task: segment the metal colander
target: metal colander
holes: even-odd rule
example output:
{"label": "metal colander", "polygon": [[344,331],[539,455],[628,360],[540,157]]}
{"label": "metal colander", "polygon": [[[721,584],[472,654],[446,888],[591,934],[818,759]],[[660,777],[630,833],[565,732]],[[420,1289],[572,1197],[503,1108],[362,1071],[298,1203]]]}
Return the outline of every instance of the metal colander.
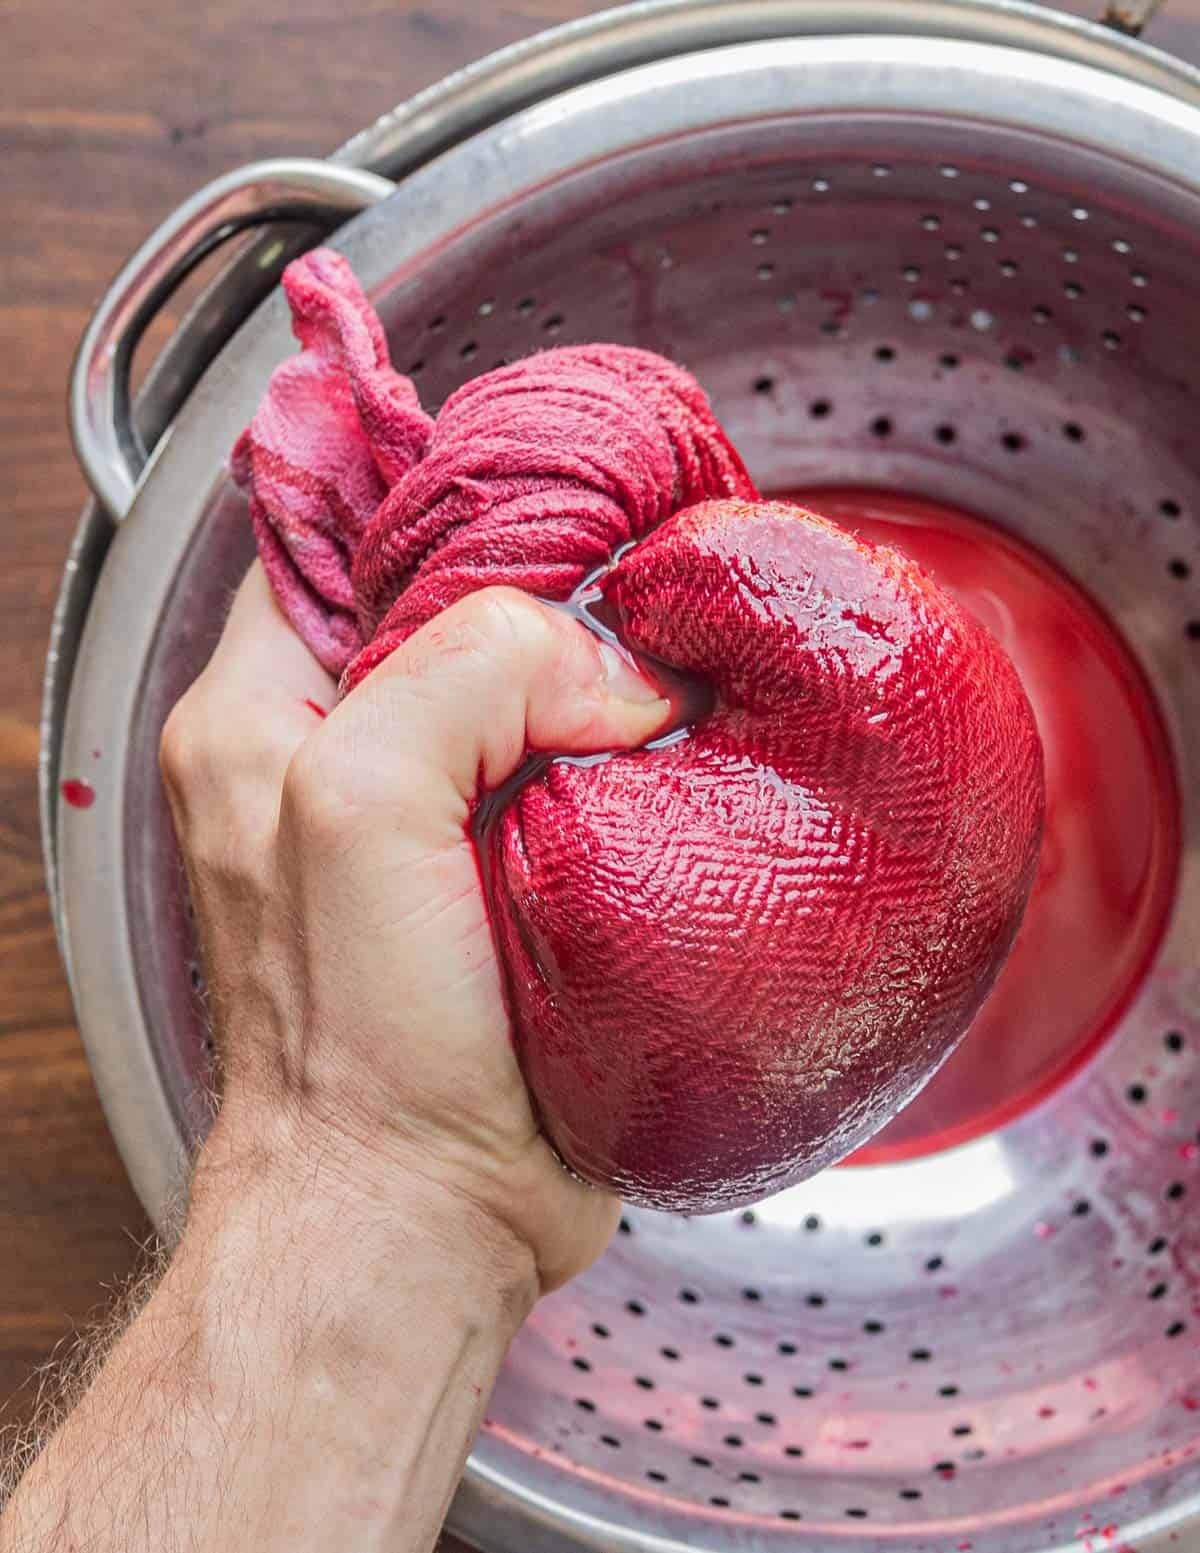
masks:
{"label": "metal colander", "polygon": [[[684,1549],[1002,1550],[1200,1548],[1200,440],[1200,80],[1137,45],[1020,6],[914,6],[915,37],[895,6],[744,4],[643,6],[513,54],[354,143],[342,159],[407,171],[402,143],[466,93],[484,104],[476,121],[334,239],[372,290],[398,363],[432,406],[471,375],[546,344],[601,339],[635,342],[679,359],[699,375],[763,489],[839,484],[899,488],[984,513],[1053,559],[1103,607],[1142,669],[1168,734],[1178,777],[1183,833],[1173,914],[1153,962],[1110,1040],[1082,1073],[1020,1119],[963,1147],[902,1164],[832,1171],[749,1212],[692,1220],[631,1210],[602,1262],[538,1308],[511,1350],[451,1521],[494,1553]],[[46,779],[86,774],[98,794],[90,810],[60,808],[49,850],[64,945],[89,1053],[132,1174],[153,1212],[161,1212],[205,1114],[203,990],[154,752],[164,715],[210,652],[228,594],[250,554],[243,509],[220,463],[289,343],[283,306],[274,296],[234,338],[191,395],[96,576],[96,515],[80,543],[51,661]],[[95,403],[76,416],[95,483],[111,493],[87,435],[109,412]],[[170,359],[142,410],[148,425],[171,390]],[[82,386],[98,392],[108,366],[84,356]],[[561,91],[582,56],[594,80]]]}

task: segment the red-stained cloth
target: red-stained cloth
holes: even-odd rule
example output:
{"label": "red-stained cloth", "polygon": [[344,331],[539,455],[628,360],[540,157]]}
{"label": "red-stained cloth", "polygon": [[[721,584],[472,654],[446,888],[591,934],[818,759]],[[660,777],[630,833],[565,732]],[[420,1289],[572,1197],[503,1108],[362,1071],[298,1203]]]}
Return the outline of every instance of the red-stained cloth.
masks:
{"label": "red-stained cloth", "polygon": [[1043,804],[1040,742],[1019,680],[999,646],[912,563],[793,507],[762,501],[694,379],[659,356],[619,346],[551,350],[477,379],[453,395],[431,427],[410,384],[390,369],[378,323],[344,261],[321,251],[293,264],[284,278],[303,351],[281,368],[234,456],[269,575],[290,620],[349,691],[405,637],[457,598],[498,581],[559,601],[633,539],[602,585],[628,646],[709,683],[716,705],[685,740],[587,765],[552,763],[518,792],[487,836],[496,939],[507,973],[516,1049],[549,1137],[574,1169],[638,1202],[692,1212],[735,1206],[810,1174],[858,1145],[922,1084],[965,1031],[1011,946],[1034,872]]}

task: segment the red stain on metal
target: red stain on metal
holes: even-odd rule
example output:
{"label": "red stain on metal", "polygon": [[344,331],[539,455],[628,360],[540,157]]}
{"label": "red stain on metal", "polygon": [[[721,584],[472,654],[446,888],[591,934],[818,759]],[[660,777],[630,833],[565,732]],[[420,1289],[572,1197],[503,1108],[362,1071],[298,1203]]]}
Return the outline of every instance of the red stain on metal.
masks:
{"label": "red stain on metal", "polygon": [[842,290],[828,289],[819,293],[820,300],[830,305],[830,315],[833,321],[841,323],[849,318],[853,310],[853,296],[851,292]]}
{"label": "red stain on metal", "polygon": [[72,779],[64,779],[60,785],[61,796],[68,805],[77,809],[86,809],[91,807],[95,800],[96,795],[95,790],[86,779]]}

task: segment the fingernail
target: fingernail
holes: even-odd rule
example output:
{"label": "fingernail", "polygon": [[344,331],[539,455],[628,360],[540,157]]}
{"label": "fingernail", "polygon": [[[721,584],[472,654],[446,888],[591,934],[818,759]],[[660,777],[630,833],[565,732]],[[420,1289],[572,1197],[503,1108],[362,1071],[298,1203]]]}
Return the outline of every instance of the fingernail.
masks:
{"label": "fingernail", "polygon": [[663,699],[660,690],[643,676],[620,651],[607,642],[598,642],[598,650],[604,673],[603,686],[605,692],[609,697],[640,705],[646,705]]}

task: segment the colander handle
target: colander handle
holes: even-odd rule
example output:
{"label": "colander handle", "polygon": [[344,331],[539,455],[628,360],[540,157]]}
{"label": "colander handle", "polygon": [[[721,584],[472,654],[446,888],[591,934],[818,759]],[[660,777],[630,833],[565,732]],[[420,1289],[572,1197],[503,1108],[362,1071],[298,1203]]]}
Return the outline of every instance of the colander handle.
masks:
{"label": "colander handle", "polygon": [[[69,394],[70,425],[77,455],[92,490],[116,523],[125,518],[151,454],[142,443],[133,415],[130,377],[133,354],[144,332],[180,285],[206,257],[237,234],[268,224],[299,223],[326,232],[392,193],[396,185],[381,176],[323,161],[298,159],[261,160],[216,179],[185,202],[145,241],[112,282],[83,336],[72,372]],[[206,340],[196,376],[226,343],[232,327]]]}
{"label": "colander handle", "polygon": [[1129,36],[1137,37],[1163,5],[1164,0],[1106,0],[1102,21],[1106,25]]}

